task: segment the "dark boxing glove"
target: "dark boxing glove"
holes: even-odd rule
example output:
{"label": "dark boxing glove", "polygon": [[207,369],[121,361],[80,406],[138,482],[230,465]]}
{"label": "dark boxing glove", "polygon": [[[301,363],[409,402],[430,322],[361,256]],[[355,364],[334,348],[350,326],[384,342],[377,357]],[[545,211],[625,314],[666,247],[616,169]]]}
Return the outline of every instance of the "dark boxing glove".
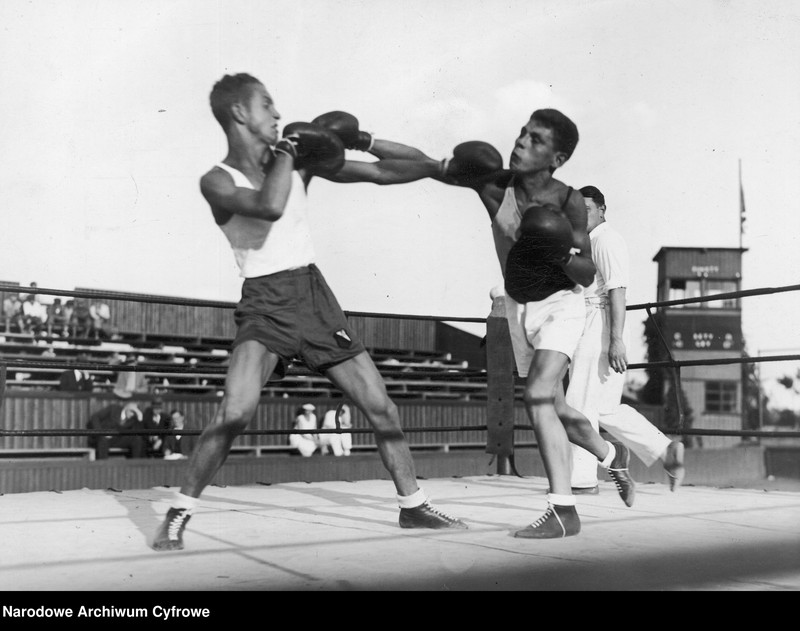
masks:
{"label": "dark boxing glove", "polygon": [[452,157],[444,159],[441,164],[441,175],[446,181],[459,186],[472,186],[487,176],[501,171],[503,167],[502,155],[489,143],[478,141],[469,141],[459,144],[454,148]]}
{"label": "dark boxing glove", "polygon": [[538,257],[543,261],[549,262],[566,263],[570,256],[573,245],[572,227],[570,221],[558,207],[552,204],[530,206],[524,210],[520,226],[521,237],[525,237],[530,244],[535,244],[538,251]]}
{"label": "dark boxing glove", "polygon": [[524,212],[520,228],[520,236],[508,254],[505,267],[505,288],[508,295],[519,303],[524,303],[543,300],[557,291],[574,287],[574,282],[565,273],[564,268],[571,255],[573,241],[571,224],[564,214],[555,205],[547,204],[542,206],[535,205],[527,208]]}
{"label": "dark boxing glove", "polygon": [[318,125],[302,122],[295,122],[286,126],[283,131],[283,137],[276,145],[275,150],[290,154],[295,160],[295,167],[300,168],[307,168],[316,174],[332,174],[341,169],[345,161],[343,144],[336,134]]}
{"label": "dark boxing glove", "polygon": [[323,127],[336,134],[342,142],[346,149],[352,149],[362,151],[369,151],[372,147],[374,140],[373,135],[368,132],[361,131],[359,128],[359,122],[356,117],[348,113],[341,111],[333,111],[321,115],[313,119],[312,123]]}

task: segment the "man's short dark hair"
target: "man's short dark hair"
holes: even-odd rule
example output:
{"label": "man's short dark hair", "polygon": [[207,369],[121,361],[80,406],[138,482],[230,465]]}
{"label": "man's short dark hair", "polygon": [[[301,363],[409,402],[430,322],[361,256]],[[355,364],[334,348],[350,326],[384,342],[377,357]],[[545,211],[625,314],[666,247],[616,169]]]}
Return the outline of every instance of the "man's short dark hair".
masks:
{"label": "man's short dark hair", "polygon": [[552,131],[555,149],[566,154],[569,160],[578,143],[579,135],[577,127],[573,121],[565,115],[559,111],[554,109],[540,109],[533,112],[531,118]]}
{"label": "man's short dark hair", "polygon": [[246,73],[238,73],[231,75],[225,75],[214,85],[210,94],[210,103],[213,115],[225,130],[231,121],[231,105],[245,101],[252,95],[255,86],[261,85],[261,81]]}
{"label": "man's short dark hair", "polygon": [[597,187],[590,185],[581,188],[580,192],[583,197],[592,199],[598,206],[605,206],[605,198],[603,194]]}

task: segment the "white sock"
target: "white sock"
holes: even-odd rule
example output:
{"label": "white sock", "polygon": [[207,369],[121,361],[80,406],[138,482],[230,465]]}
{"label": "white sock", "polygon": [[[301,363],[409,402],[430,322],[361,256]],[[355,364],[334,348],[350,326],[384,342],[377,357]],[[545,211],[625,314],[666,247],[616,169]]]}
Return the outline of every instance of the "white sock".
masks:
{"label": "white sock", "polygon": [[609,441],[605,441],[609,448],[609,452],[606,457],[606,458],[600,461],[600,466],[604,468],[608,469],[613,461],[616,455],[616,450],[613,444]]}
{"label": "white sock", "polygon": [[199,498],[190,497],[179,492],[176,492],[172,503],[172,507],[178,509],[184,509],[191,514],[197,506],[199,502]]}
{"label": "white sock", "polygon": [[397,495],[397,500],[400,508],[413,508],[419,506],[427,501],[427,497],[421,488],[416,492],[409,496],[405,496]]}
{"label": "white sock", "polygon": [[574,495],[565,495],[549,493],[547,495],[548,501],[550,504],[560,506],[576,506],[576,499]]}

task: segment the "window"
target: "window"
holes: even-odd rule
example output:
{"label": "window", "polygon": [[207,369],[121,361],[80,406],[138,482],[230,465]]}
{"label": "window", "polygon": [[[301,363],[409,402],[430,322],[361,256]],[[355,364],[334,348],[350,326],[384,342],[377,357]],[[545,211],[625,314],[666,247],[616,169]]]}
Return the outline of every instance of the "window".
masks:
{"label": "window", "polygon": [[[708,297],[724,293],[730,293],[738,291],[738,282],[725,280],[710,280],[702,277],[701,279],[670,279],[669,286],[668,300],[679,300],[703,297]],[[702,308],[725,309],[739,309],[739,300],[734,298],[722,300],[674,305],[673,308]]]}
{"label": "window", "polygon": [[[672,279],[670,282],[668,300],[680,300],[699,297],[702,295],[700,281],[696,280]],[[701,303],[694,304],[688,303],[685,305],[675,305],[675,308],[694,307],[700,306]]]}
{"label": "window", "polygon": [[[708,280],[705,283],[705,288],[704,295],[711,296],[719,294],[736,292],[738,290],[737,283],[732,281]],[[734,309],[738,308],[738,299],[734,298],[725,299],[709,302],[704,305],[710,308],[727,309]]]}
{"label": "window", "polygon": [[729,413],[738,411],[738,383],[735,381],[707,381],[705,384],[705,412],[710,413]]}

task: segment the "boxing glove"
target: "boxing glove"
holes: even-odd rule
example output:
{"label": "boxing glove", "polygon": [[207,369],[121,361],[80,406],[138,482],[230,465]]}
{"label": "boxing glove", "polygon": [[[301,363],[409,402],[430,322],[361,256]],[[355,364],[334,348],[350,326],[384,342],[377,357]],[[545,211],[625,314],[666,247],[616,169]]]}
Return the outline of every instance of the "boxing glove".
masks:
{"label": "boxing glove", "polygon": [[574,287],[575,283],[564,271],[571,255],[573,241],[571,224],[558,207],[548,204],[542,206],[536,205],[530,206],[524,211],[520,229],[520,236],[509,252],[506,261],[504,273],[506,293],[520,304],[543,300],[557,291]]}
{"label": "boxing glove", "polygon": [[530,245],[536,245],[537,255],[542,261],[566,263],[569,258],[573,244],[572,226],[568,219],[558,207],[552,204],[537,205],[528,206],[523,212],[520,227],[521,238],[525,237]]}
{"label": "boxing glove", "polygon": [[341,111],[333,111],[321,115],[313,119],[312,123],[323,127],[336,134],[342,142],[346,149],[352,149],[362,151],[369,151],[372,147],[374,140],[373,135],[368,132],[361,131],[359,128],[359,122],[356,117],[348,113]]}
{"label": "boxing glove", "polygon": [[441,164],[441,175],[447,182],[460,186],[472,186],[481,181],[484,177],[501,171],[503,167],[502,155],[490,144],[482,141],[468,141],[458,145],[454,148],[452,157],[444,159]]}
{"label": "boxing glove", "polygon": [[275,150],[287,153],[294,158],[296,168],[307,168],[313,173],[322,175],[335,173],[343,167],[345,161],[343,143],[336,134],[318,125],[302,122],[295,122],[286,126],[283,131],[283,137],[276,145]]}

